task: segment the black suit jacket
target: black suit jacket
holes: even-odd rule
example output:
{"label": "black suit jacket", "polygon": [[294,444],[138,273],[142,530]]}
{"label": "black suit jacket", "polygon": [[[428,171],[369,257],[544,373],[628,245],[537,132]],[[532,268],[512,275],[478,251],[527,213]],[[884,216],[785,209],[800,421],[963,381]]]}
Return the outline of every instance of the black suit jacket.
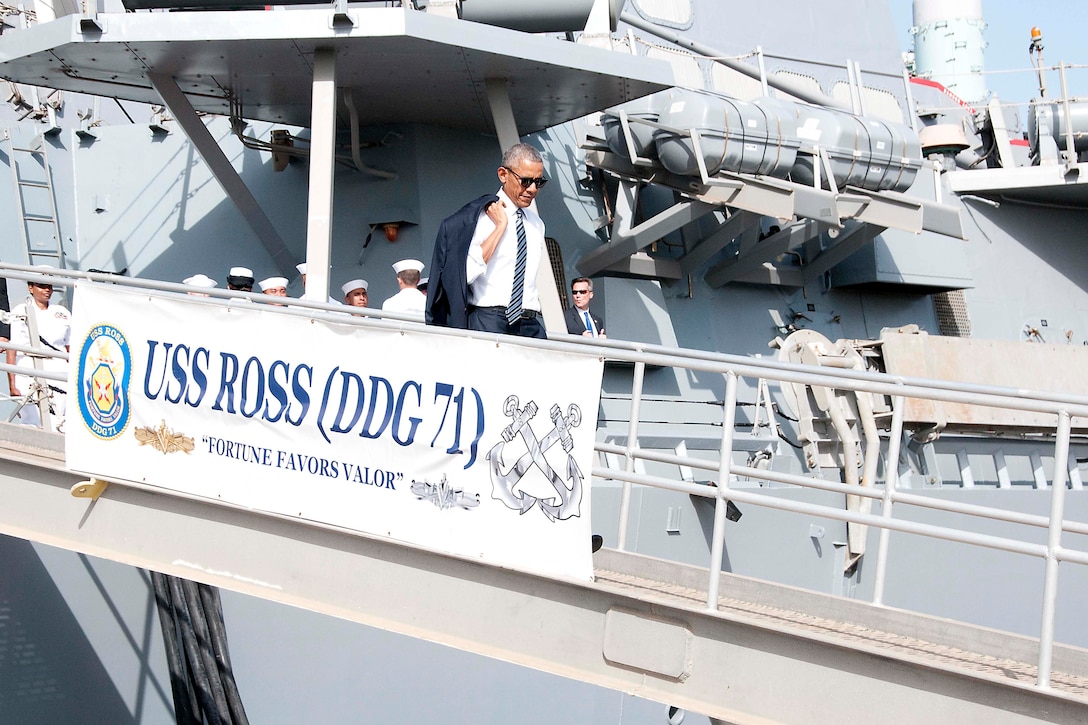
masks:
{"label": "black suit jacket", "polygon": [[[587,330],[584,318],[580,310],[572,306],[565,311],[564,316],[568,333],[580,335]],[[605,331],[603,320],[590,309],[590,316],[599,334]]]}
{"label": "black suit jacket", "polygon": [[442,221],[434,245],[428,283],[425,317],[427,324],[464,329],[468,328],[468,288],[466,270],[468,251],[479,217],[490,203],[499,200],[496,195],[490,194],[479,197]]}

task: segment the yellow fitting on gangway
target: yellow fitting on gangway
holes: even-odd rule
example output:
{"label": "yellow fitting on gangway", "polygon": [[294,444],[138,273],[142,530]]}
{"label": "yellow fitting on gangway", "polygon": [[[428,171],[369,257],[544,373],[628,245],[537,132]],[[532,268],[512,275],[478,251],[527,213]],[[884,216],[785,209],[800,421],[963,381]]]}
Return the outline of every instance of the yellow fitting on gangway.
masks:
{"label": "yellow fitting on gangway", "polygon": [[109,485],[108,481],[91,478],[90,480],[79,482],[71,487],[70,492],[73,497],[84,498],[89,498],[96,501]]}

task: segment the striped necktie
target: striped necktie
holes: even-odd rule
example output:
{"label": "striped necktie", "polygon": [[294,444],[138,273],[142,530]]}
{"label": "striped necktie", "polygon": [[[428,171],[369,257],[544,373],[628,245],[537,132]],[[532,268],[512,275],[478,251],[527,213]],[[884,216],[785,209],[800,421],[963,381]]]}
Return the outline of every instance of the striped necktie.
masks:
{"label": "striped necktie", "polygon": [[509,324],[513,324],[521,315],[523,307],[523,300],[527,253],[527,238],[523,222],[524,212],[520,207],[516,213],[516,228],[518,244],[514,275],[510,301],[506,311],[506,317]]}

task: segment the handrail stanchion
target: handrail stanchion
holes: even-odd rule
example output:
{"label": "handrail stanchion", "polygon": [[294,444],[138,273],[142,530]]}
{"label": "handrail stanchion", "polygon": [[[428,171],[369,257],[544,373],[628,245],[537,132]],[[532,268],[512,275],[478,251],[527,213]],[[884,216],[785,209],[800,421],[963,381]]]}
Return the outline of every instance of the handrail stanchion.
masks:
{"label": "handrail stanchion", "polygon": [[1071,167],[1077,163],[1077,153],[1074,138],[1073,125],[1071,111],[1071,100],[1069,96],[1066,80],[1065,63],[1059,63],[1059,76],[1062,96],[1061,100],[1063,108],[1064,121],[1065,125],[1065,134],[1066,154],[1065,159],[1067,167]]}
{"label": "handrail stanchion", "polygon": [[1050,518],[1046,555],[1037,686],[1049,690],[1051,677],[1059,561],[1057,555],[1061,542],[1065,494],[1068,471],[1068,460],[1071,426],[1069,413],[1061,410],[1058,415],[1057,435],[1054,454],[1054,474],[1052,484]]}
{"label": "handrail stanchion", "polygon": [[725,373],[726,389],[724,404],[723,425],[720,448],[719,465],[711,550],[710,554],[707,605],[708,610],[716,611],[718,602],[722,555],[723,555],[725,526],[728,499],[726,495],[728,491],[731,473],[737,390],[737,375],[731,371]]}
{"label": "handrail stanchion", "polygon": [[[625,471],[633,474],[635,459],[633,449],[637,448],[638,430],[645,366],[645,362],[637,361],[634,365],[632,384],[632,392],[627,444],[625,451]],[[619,514],[619,526],[617,540],[617,549],[621,551],[626,550],[627,529],[630,509],[631,483],[624,481]]]}
{"label": "handrail stanchion", "polygon": [[[893,412],[886,465],[884,492],[881,508],[881,516],[885,519],[891,519],[895,492],[898,485],[898,471],[904,412],[904,398],[900,396],[892,396]],[[888,550],[891,530],[881,526],[878,540],[872,603],[882,607],[886,578]]]}

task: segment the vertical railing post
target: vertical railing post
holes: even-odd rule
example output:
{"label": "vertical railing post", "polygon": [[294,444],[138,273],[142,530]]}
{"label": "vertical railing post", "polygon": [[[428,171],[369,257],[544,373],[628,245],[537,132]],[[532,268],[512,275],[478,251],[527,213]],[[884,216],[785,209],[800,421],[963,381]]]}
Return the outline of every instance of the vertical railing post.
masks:
{"label": "vertical railing post", "polygon": [[1074,137],[1073,125],[1071,110],[1071,104],[1066,81],[1065,63],[1063,62],[1059,64],[1059,73],[1062,97],[1062,102],[1065,130],[1066,155],[1065,159],[1067,164],[1070,165],[1077,163],[1077,155]]}
{"label": "vertical railing post", "polygon": [[902,71],[907,111],[907,115],[910,120],[911,127],[913,131],[918,132],[918,122],[916,110],[914,104],[912,93],[910,77],[906,67]]}
{"label": "vertical railing post", "polygon": [[761,88],[761,92],[764,97],[770,96],[764,55],[762,47],[757,45],[756,52]]}
{"label": "vertical railing post", "polygon": [[[881,517],[887,520],[891,519],[895,493],[898,483],[899,456],[900,452],[905,402],[903,396],[892,396],[893,411],[885,473],[884,492],[881,509]],[[872,604],[882,606],[886,580],[887,560],[890,537],[890,528],[881,527],[878,538]]]}
{"label": "vertical railing post", "polygon": [[1057,439],[1055,443],[1053,480],[1051,488],[1051,503],[1046,556],[1037,686],[1049,689],[1053,651],[1059,563],[1057,553],[1061,545],[1065,493],[1068,473],[1068,462],[1070,431],[1070,416],[1065,410],[1058,413]]}
{"label": "vertical railing post", "polygon": [[716,492],[713,531],[709,567],[709,577],[707,599],[707,608],[714,612],[717,608],[724,541],[726,514],[728,501],[727,496],[731,475],[737,388],[737,376],[732,370],[725,374],[726,389],[724,402],[723,425],[720,448],[717,491]]}
{"label": "vertical railing post", "polygon": [[[634,451],[637,447],[640,411],[645,367],[645,362],[637,361],[634,365],[628,435],[625,457],[625,470],[628,474],[633,472],[635,462]],[[629,516],[631,492],[631,483],[626,480],[623,484],[619,515],[619,526],[617,540],[617,550],[626,551],[628,520]]]}

